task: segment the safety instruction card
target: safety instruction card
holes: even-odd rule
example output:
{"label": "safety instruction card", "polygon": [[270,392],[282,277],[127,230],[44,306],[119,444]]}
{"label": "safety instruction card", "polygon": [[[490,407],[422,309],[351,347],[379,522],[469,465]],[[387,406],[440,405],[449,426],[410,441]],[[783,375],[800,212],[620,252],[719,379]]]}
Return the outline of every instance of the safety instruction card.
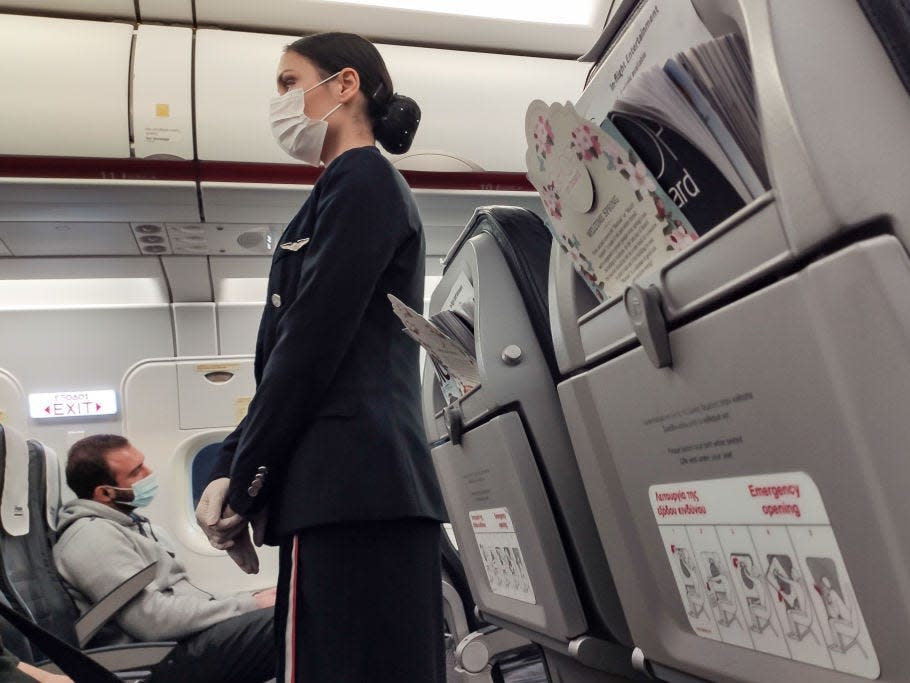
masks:
{"label": "safety instruction card", "polygon": [[468,512],[473,531],[483,562],[491,590],[495,594],[532,604],[537,604],[524,557],[507,508],[495,508]]}
{"label": "safety instruction card", "polygon": [[874,680],[880,672],[878,659],[818,488],[806,473],[796,472],[650,486],[649,496],[688,621],[698,636]]}

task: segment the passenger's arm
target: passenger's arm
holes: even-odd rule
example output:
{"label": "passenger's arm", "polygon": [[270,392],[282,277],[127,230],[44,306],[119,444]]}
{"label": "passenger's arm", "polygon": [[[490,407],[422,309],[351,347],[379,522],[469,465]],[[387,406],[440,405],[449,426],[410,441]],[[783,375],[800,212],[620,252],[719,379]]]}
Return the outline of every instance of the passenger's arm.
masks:
{"label": "passenger's arm", "polygon": [[118,624],[133,637],[141,641],[178,640],[228,619],[256,609],[258,605],[256,597],[249,595],[220,599],[206,599],[202,597],[179,595],[161,592],[150,586],[139,596],[128,604],[116,617]]}
{"label": "passenger's arm", "polygon": [[[91,602],[96,603],[127,579],[149,564],[118,529],[112,530],[106,522],[100,520],[85,524],[65,535],[55,550],[55,556],[62,578]],[[115,615],[115,620],[125,631],[138,640],[175,640],[229,618],[256,609],[256,600],[251,596],[232,597],[218,600],[200,596],[176,595],[158,590],[158,581],[154,581]],[[106,554],[99,558],[99,549],[105,549]]]}
{"label": "passenger's arm", "polygon": [[72,679],[64,675],[52,674],[20,661],[17,667],[22,673],[27,675],[39,683],[73,683]]}
{"label": "passenger's arm", "polygon": [[[409,215],[393,175],[379,166],[372,182],[354,185],[345,182],[346,169],[333,178],[335,191],[321,196],[315,229],[303,259],[295,298],[277,324],[277,341],[263,370],[234,458],[228,501],[232,509],[247,518],[265,506],[269,484],[267,477],[259,495],[250,495],[247,490],[260,466],[272,471],[285,458],[307,428],[350,347],[380,278],[399,248],[408,238]],[[373,164],[386,163],[377,158]]]}

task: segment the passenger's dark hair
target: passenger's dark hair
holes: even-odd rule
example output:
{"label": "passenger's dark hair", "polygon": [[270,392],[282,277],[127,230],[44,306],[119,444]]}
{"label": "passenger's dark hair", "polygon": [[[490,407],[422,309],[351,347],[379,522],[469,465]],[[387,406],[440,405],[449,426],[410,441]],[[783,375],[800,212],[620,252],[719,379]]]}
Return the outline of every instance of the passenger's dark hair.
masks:
{"label": "passenger's dark hair", "polygon": [[421,111],[414,99],[394,93],[392,81],[382,57],[374,45],[363,37],[349,33],[329,32],[309,36],[299,39],[286,48],[310,60],[325,78],[347,67],[355,69],[360,76],[360,89],[366,97],[374,135],[386,150],[394,154],[406,153],[411,146],[420,121]]}
{"label": "passenger's dark hair", "polygon": [[86,437],[76,442],[69,450],[66,468],[66,476],[67,484],[80,499],[91,499],[95,488],[100,485],[116,486],[116,482],[110,469],[105,457],[108,452],[128,446],[130,442],[122,436],[110,434],[100,434]]}

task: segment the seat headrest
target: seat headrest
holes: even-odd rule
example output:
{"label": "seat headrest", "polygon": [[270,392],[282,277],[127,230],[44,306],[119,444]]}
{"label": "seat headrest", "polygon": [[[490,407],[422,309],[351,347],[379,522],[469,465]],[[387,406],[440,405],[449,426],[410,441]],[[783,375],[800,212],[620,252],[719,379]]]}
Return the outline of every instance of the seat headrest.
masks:
{"label": "seat headrest", "polygon": [[28,484],[29,454],[28,444],[21,434],[7,426],[0,426],[0,465],[3,469],[3,484],[0,493],[0,524],[5,532],[12,536],[23,536],[29,533],[29,488]]}
{"label": "seat headrest", "polygon": [[50,447],[40,444],[45,456],[46,490],[46,517],[49,529],[55,533],[57,529],[58,513],[62,505],[63,487],[59,458],[56,452]]}

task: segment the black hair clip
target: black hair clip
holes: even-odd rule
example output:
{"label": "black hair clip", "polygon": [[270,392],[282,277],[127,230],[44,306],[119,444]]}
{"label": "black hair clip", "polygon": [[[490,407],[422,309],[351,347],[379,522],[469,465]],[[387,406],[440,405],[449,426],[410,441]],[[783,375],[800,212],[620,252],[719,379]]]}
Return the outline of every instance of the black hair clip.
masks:
{"label": "black hair clip", "polygon": [[384,103],[391,100],[391,97],[385,98],[381,100],[380,97],[386,89],[385,83],[380,82],[373,92],[371,97],[374,102],[380,103],[380,102]]}

